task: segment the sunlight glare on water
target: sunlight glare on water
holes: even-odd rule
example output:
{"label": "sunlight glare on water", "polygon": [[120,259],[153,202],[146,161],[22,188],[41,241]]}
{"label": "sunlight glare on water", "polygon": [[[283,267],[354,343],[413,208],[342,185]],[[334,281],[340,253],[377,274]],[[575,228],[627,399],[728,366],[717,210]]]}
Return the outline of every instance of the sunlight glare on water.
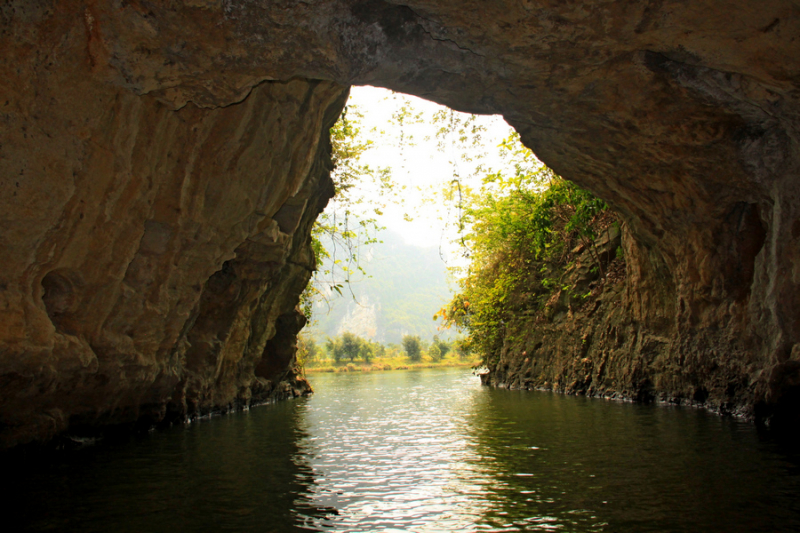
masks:
{"label": "sunlight glare on water", "polygon": [[7,516],[14,516],[25,531],[129,532],[220,531],[268,532],[315,531],[541,531],[629,533],[638,532],[757,532],[800,531],[800,462],[795,441],[780,441],[748,424],[693,409],[628,404],[534,392],[498,390],[481,387],[477,378],[463,369],[312,375],[316,394],[308,399],[290,401],[51,456],[34,455],[4,462],[4,482],[15,490],[2,501]]}
{"label": "sunlight glare on water", "polygon": [[312,436],[301,446],[311,461],[317,480],[313,498],[322,507],[338,509],[338,514],[312,525],[355,531],[406,531],[410,528],[421,531],[449,531],[469,529],[475,516],[483,514],[488,508],[488,502],[475,496],[475,488],[491,483],[483,474],[468,435],[463,430],[463,424],[474,400],[477,377],[462,373],[453,384],[451,374],[439,373],[435,376],[420,372],[394,373],[391,380],[384,374],[325,376],[315,381],[320,395],[336,395],[332,402],[309,402],[306,412],[307,430]]}
{"label": "sunlight glare on water", "polygon": [[[758,505],[778,484],[797,495],[798,479],[775,470],[775,457],[750,455],[758,444],[754,427],[694,410],[625,404],[520,391],[501,391],[482,388],[476,377],[459,370],[380,374],[345,374],[314,376],[317,395],[304,406],[303,419],[308,436],[299,446],[315,475],[310,495],[315,507],[332,510],[322,517],[307,517],[303,524],[312,529],[347,531],[692,531],[767,531],[798,524],[798,503],[792,502],[788,508],[743,516],[740,505]],[[752,476],[744,483],[740,475]]]}

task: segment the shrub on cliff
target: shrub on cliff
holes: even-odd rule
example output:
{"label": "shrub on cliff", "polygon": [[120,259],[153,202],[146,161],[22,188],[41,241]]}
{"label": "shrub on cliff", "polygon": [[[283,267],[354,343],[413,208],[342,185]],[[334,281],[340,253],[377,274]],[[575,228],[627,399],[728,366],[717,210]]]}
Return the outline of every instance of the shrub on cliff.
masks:
{"label": "shrub on cliff", "polygon": [[480,191],[466,191],[463,208],[465,225],[471,229],[462,239],[468,248],[471,262],[466,274],[459,282],[461,290],[434,318],[441,317],[447,327],[454,325],[469,332],[468,346],[481,355],[484,364],[490,364],[499,353],[509,324],[517,315],[541,312],[554,303],[554,297],[569,289],[564,276],[577,254],[586,251],[594,264],[590,267],[602,271],[603,263],[594,251],[594,241],[600,230],[613,222],[615,218],[602,201],[576,185],[557,176],[554,172],[537,161],[529,151],[513,138],[507,141],[509,151],[520,160],[515,175],[507,176],[497,173],[486,175]]}

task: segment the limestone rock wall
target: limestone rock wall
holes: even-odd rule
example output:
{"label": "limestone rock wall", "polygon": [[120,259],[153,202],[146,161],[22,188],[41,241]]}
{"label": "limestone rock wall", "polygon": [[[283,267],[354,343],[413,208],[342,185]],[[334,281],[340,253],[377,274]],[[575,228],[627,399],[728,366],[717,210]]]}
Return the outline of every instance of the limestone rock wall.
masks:
{"label": "limestone rock wall", "polygon": [[322,135],[349,84],[373,84],[411,93],[466,111],[503,114],[547,165],[605,198],[627,223],[628,278],[620,305],[636,331],[682,341],[688,353],[665,351],[657,380],[650,351],[632,343],[647,379],[667,395],[680,375],[694,373],[688,354],[709,368],[705,382],[729,378],[713,369],[736,365],[751,391],[734,397],[762,413],[795,412],[800,384],[800,191],[798,176],[800,13],[792,0],[660,2],[505,0],[450,2],[439,0],[109,0],[9,0],[0,7],[0,320],[0,422],[10,442],[46,437],[65,427],[72,416],[111,421],[138,418],[144,411],[202,411],[273,387],[261,384],[284,371],[257,358],[262,345],[287,359],[297,322],[291,310],[305,261],[302,242],[311,207],[331,191],[308,183],[324,181]]}
{"label": "limestone rock wall", "polygon": [[[662,327],[639,321],[631,312],[631,284],[626,275],[626,260],[614,250],[622,245],[615,234],[604,240],[601,234],[597,247],[598,255],[585,253],[575,261],[577,266],[567,270],[561,283],[570,288],[553,295],[548,307],[523,310],[505,326],[503,347],[490,357],[490,372],[481,375],[485,384],[503,388],[544,390],[616,399],[701,406],[719,413],[772,422],[791,422],[791,402],[781,404],[781,409],[771,409],[758,399],[758,359],[740,339],[731,336],[731,329],[718,329],[699,333],[665,321]],[[602,273],[589,269],[597,264],[598,257],[603,263]]]}
{"label": "limestone rock wall", "polygon": [[346,90],[332,82],[265,82],[255,86],[234,105],[204,109],[190,103],[178,110],[94,78],[84,19],[62,28],[46,27],[57,15],[41,15],[40,26],[18,21],[10,26],[18,34],[4,35],[2,74],[2,139],[0,143],[0,384],[0,436],[4,445],[46,439],[69,426],[113,424],[198,414],[310,391],[307,382],[295,375],[292,339],[276,336],[276,323],[295,334],[304,322],[294,308],[315,264],[308,245],[310,226],[332,193],[327,132],[343,106]]}

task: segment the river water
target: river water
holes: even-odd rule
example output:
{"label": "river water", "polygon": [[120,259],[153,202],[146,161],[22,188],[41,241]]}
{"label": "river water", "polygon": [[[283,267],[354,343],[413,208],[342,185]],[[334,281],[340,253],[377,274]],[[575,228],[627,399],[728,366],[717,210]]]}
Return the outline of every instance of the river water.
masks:
{"label": "river water", "polygon": [[275,404],[66,453],[20,460],[4,466],[4,486],[13,493],[3,498],[6,525],[18,521],[28,530],[144,532],[209,531],[417,531],[708,532],[757,532],[800,531],[800,457],[793,444],[759,432],[751,425],[693,409],[629,404],[535,392],[497,390],[481,387],[478,378],[461,369],[312,375],[316,394],[310,398]]}

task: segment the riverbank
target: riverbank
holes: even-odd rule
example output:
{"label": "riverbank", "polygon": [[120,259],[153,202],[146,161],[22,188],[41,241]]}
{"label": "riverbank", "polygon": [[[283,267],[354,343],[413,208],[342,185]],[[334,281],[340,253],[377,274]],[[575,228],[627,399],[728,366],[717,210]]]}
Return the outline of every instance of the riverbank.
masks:
{"label": "riverbank", "polygon": [[325,360],[317,362],[313,365],[304,366],[304,373],[326,373],[349,372],[378,372],[398,370],[410,370],[444,368],[475,367],[480,363],[479,359],[469,359],[445,358],[439,361],[426,360],[411,362],[406,358],[397,357],[393,358],[376,358],[368,363],[362,362],[341,362],[337,363],[332,360]]}

